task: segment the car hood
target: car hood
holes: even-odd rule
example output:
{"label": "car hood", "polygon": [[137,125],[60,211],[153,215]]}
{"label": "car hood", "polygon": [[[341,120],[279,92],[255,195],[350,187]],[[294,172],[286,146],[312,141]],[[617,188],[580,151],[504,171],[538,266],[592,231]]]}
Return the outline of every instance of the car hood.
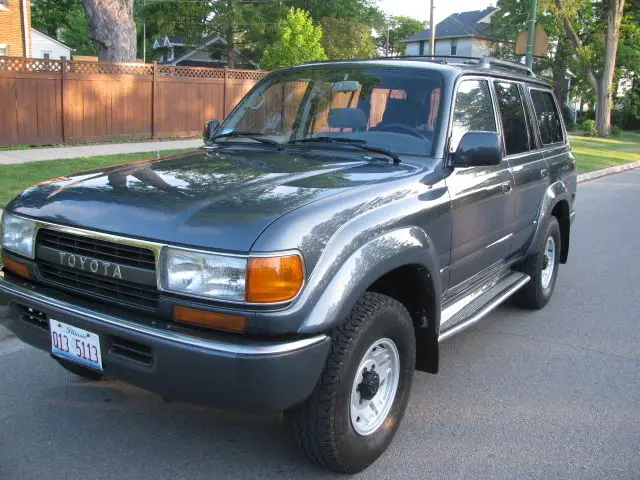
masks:
{"label": "car hood", "polygon": [[347,158],[326,155],[315,155],[246,147],[196,151],[181,155],[108,167],[50,180],[30,187],[7,206],[8,211],[49,222],[170,243],[233,251],[248,251],[261,232],[277,218],[308,203],[360,186],[408,174],[415,169],[409,166],[359,160],[350,153],[333,151]]}

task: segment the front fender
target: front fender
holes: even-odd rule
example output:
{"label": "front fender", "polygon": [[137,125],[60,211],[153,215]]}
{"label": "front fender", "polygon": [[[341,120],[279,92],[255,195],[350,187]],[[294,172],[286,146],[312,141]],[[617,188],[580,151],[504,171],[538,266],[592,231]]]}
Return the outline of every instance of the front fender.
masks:
{"label": "front fender", "polygon": [[527,249],[525,253],[525,257],[531,255],[535,252],[543,234],[545,226],[554,208],[560,201],[565,200],[571,205],[571,195],[567,187],[563,182],[558,180],[550,185],[545,191],[536,222],[536,227],[532,235]]}
{"label": "front fender", "polygon": [[[389,231],[371,239],[352,252],[350,256],[341,262],[336,272],[328,277],[329,279],[305,320],[299,328],[299,333],[310,333],[331,328],[344,320],[360,297],[378,278],[399,267],[407,265],[419,265],[425,268],[431,276],[435,299],[441,299],[441,285],[437,264],[437,253],[433,243],[427,234],[420,228],[413,225]],[[439,316],[440,310],[439,305],[434,308],[436,315],[435,324],[439,326]]]}

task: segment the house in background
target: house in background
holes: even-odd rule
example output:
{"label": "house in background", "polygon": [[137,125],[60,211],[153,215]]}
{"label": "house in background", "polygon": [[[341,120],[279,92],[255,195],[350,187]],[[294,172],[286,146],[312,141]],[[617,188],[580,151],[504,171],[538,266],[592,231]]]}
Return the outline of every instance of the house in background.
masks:
{"label": "house in background", "polygon": [[[454,13],[436,25],[435,36],[435,55],[448,55],[478,57],[491,55],[491,42],[493,38],[486,30],[490,23],[491,18],[498,8],[490,7],[483,10]],[[429,47],[431,30],[429,29],[413,35],[401,41],[406,44],[406,54],[412,56],[429,55]]]}
{"label": "house in background", "polygon": [[[227,43],[225,39],[219,36],[213,36],[205,38],[200,44],[194,47],[190,47],[186,46],[181,36],[164,36],[166,37],[156,39],[153,44],[154,50],[160,51],[159,63],[164,65],[187,66],[201,66],[219,68],[223,67],[227,65]],[[248,59],[246,57],[240,49],[234,47],[234,59],[235,67],[241,69],[258,69],[257,65]]]}
{"label": "house in background", "polygon": [[29,57],[31,54],[31,0],[0,0],[0,56]]}
{"label": "house in background", "polygon": [[31,44],[32,58],[50,59],[59,60],[70,60],[73,49],[53,38],[33,28],[31,30],[32,46]]}

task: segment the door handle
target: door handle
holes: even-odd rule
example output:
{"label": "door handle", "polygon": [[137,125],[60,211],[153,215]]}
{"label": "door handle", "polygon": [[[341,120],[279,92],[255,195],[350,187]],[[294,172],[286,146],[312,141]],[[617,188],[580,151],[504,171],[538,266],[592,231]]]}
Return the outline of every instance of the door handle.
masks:
{"label": "door handle", "polygon": [[544,168],[546,169],[541,169],[540,172],[541,178],[545,178],[548,177],[549,174],[548,169]]}
{"label": "door handle", "polygon": [[509,182],[508,182],[501,184],[503,194],[508,194],[512,192],[512,184]]}

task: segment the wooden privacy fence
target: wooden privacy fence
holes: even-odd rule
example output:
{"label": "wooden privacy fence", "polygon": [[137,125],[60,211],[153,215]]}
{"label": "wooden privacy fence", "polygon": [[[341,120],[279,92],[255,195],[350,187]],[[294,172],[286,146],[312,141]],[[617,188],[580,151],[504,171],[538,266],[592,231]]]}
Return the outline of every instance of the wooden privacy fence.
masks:
{"label": "wooden privacy fence", "polygon": [[151,137],[156,138],[197,136],[201,133],[205,121],[209,119],[222,120],[236,104],[267,72],[260,71],[167,66],[150,64],[45,60],[10,57],[0,57],[0,146],[53,144],[84,141],[106,141],[119,138]]}

